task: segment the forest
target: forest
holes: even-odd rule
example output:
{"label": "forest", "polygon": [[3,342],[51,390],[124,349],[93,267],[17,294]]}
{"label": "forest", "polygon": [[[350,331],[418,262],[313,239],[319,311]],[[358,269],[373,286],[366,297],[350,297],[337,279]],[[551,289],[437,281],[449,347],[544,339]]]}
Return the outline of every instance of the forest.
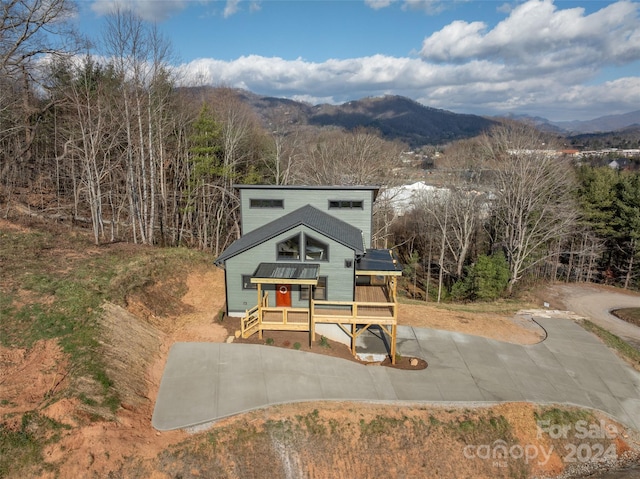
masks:
{"label": "forest", "polygon": [[[428,178],[424,171],[402,168],[401,153],[408,148],[401,143],[387,140],[374,130],[311,126],[298,121],[285,109],[265,123],[230,87],[181,86],[179,74],[172,65],[171,43],[153,25],[121,10],[109,16],[104,30],[91,39],[81,38],[66,19],[72,18],[74,4],[66,0],[14,0],[4,2],[0,30],[0,206],[3,216],[30,214],[90,229],[96,244],[123,241],[167,247],[186,246],[210,252],[214,258],[239,235],[239,211],[235,183],[286,184],[380,185],[382,192],[419,176]],[[638,289],[639,284],[640,177],[637,172],[590,167],[554,153],[559,139],[518,122],[503,122],[477,137],[445,145],[435,165],[438,190],[416,198],[400,212],[388,201],[380,200],[374,216],[377,246],[395,248],[403,261],[410,294],[427,299],[485,300],[512,294],[521,286],[537,280],[598,282]]]}

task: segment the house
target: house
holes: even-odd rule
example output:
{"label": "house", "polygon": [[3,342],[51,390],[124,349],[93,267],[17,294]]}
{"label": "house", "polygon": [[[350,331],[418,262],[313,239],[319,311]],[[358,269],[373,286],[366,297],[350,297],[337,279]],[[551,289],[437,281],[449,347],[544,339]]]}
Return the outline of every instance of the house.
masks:
{"label": "house", "polygon": [[214,261],[225,270],[226,304],[228,315],[241,317],[241,335],[245,337],[268,330],[308,331],[310,344],[318,333],[335,340],[350,344],[355,355],[355,338],[371,326],[377,326],[391,338],[390,355],[395,359],[395,340],[397,321],[397,279],[403,272],[392,250],[372,249],[373,206],[380,188],[371,186],[291,186],[235,185],[239,192],[241,213],[241,237],[233,243]]}

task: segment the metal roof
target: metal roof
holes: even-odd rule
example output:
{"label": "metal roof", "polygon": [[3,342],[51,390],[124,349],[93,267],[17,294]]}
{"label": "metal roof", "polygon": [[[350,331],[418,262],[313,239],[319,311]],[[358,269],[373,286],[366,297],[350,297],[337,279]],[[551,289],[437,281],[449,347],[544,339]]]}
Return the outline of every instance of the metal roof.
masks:
{"label": "metal roof", "polygon": [[386,249],[367,249],[365,255],[359,258],[356,262],[356,274],[364,272],[375,272],[379,274],[394,275],[401,275],[403,267],[399,262],[392,250]]}
{"label": "metal roof", "polygon": [[333,216],[323,212],[310,205],[306,205],[271,222],[247,233],[233,243],[215,260],[215,264],[222,264],[228,259],[234,256],[296,227],[302,225],[322,235],[346,246],[354,250],[356,254],[363,254],[365,249],[361,230]]}
{"label": "metal roof", "polygon": [[256,283],[273,282],[269,280],[297,282],[312,284],[316,284],[318,279],[319,265],[307,263],[260,263],[251,278],[251,283]]}

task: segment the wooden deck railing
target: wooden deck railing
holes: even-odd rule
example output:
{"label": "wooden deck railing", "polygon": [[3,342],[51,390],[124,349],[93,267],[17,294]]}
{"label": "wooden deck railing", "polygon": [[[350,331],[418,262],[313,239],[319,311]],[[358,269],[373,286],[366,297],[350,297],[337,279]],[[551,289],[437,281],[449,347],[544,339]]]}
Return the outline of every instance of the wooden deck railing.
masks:
{"label": "wooden deck railing", "polygon": [[247,338],[256,332],[260,330],[261,316],[261,311],[268,303],[268,292],[266,292],[263,297],[261,303],[246,311],[245,316],[240,320],[241,328],[241,337],[246,339]]}
{"label": "wooden deck railing", "polygon": [[274,307],[263,307],[261,310],[261,329],[272,330],[309,331],[310,327],[309,312],[308,308]]}
{"label": "wooden deck railing", "polygon": [[[310,301],[310,308],[269,307],[266,292],[258,305],[246,311],[246,315],[241,321],[241,334],[244,339],[258,331],[261,339],[263,330],[298,331],[309,331],[309,345],[315,340],[315,323],[336,323],[351,339],[351,348],[352,354],[356,354],[356,338],[371,326],[378,325],[387,334],[391,337],[390,358],[395,365],[397,317],[398,313],[398,302],[360,301]],[[391,294],[391,298],[395,300],[395,296]]]}
{"label": "wooden deck railing", "polygon": [[246,311],[245,316],[241,320],[241,337],[246,339],[257,331],[258,331],[260,323],[259,314],[259,307],[257,304],[256,306]]}
{"label": "wooden deck railing", "polygon": [[391,325],[397,323],[397,303],[381,302],[317,301],[311,301],[311,316],[314,323],[323,323],[376,324]]}

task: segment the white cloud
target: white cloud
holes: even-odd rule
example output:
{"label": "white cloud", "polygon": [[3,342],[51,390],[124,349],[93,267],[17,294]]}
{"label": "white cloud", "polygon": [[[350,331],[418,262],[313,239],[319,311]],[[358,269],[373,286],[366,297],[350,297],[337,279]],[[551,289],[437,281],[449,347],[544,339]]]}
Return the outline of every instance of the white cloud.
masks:
{"label": "white cloud", "polygon": [[515,112],[544,115],[557,120],[595,117],[599,115],[628,112],[640,104],[640,77],[630,77],[598,85],[584,86],[580,82],[591,74],[590,69],[555,74],[522,76],[518,70],[487,60],[474,60],[460,64],[429,63],[417,58],[400,58],[381,55],[341,60],[331,59],[321,63],[251,55],[229,61],[201,59],[177,67],[183,85],[222,85],[246,89],[260,94],[290,98],[311,103],[339,103],[368,96],[396,94],[413,98],[428,106],[460,112],[483,114],[503,114]]}
{"label": "white cloud", "polygon": [[224,18],[227,18],[233,15],[238,12],[240,0],[227,0],[225,8],[223,14]]}
{"label": "white cloud", "polygon": [[182,10],[185,8],[188,0],[164,0],[160,1],[148,0],[94,0],[91,6],[92,10],[100,15],[104,15],[112,13],[118,9],[126,11],[130,11],[138,15],[141,19],[153,22],[166,20],[173,14]]}
{"label": "white cloud", "polygon": [[[426,12],[428,14],[433,15],[438,13],[445,9],[452,0],[365,0],[365,4],[371,8],[377,10],[388,7],[394,3],[401,2],[403,10],[417,10]],[[469,1],[467,0],[455,0],[458,1]]]}
{"label": "white cloud", "polygon": [[388,7],[389,6],[397,0],[365,0],[365,4],[371,8],[375,10],[377,10]]}
{"label": "white cloud", "polygon": [[403,9],[406,10],[417,10],[426,12],[427,14],[434,15],[444,10],[447,6],[447,2],[440,0],[404,0]]}
{"label": "white cloud", "polygon": [[[432,107],[478,114],[528,113],[547,117],[554,120],[583,119],[635,110],[640,104],[640,77],[631,72],[621,79],[607,82],[595,80],[640,62],[640,2],[622,1],[609,5],[589,15],[581,8],[560,9],[549,0],[529,0],[512,6],[501,22],[492,27],[482,22],[454,21],[425,39],[421,56],[401,58],[381,55],[316,62],[250,55],[230,61],[200,59],[177,67],[182,84],[213,84],[247,89],[259,94],[291,98],[311,103],[339,103],[368,96],[395,94],[406,96]],[[371,0],[383,3],[388,0]]]}
{"label": "white cloud", "polygon": [[249,10],[252,14],[253,13],[261,11],[262,8],[261,3],[260,1],[252,1],[253,2],[250,2]]}
{"label": "white cloud", "polygon": [[479,58],[516,65],[523,64],[545,68],[569,68],[587,63],[600,66],[623,63],[640,58],[640,20],[638,16],[640,4],[627,1],[617,2],[586,16],[583,8],[558,9],[551,0],[530,0],[512,9],[507,18],[491,29],[483,22],[455,21],[425,39],[420,53],[426,60],[442,62],[463,62]]}

